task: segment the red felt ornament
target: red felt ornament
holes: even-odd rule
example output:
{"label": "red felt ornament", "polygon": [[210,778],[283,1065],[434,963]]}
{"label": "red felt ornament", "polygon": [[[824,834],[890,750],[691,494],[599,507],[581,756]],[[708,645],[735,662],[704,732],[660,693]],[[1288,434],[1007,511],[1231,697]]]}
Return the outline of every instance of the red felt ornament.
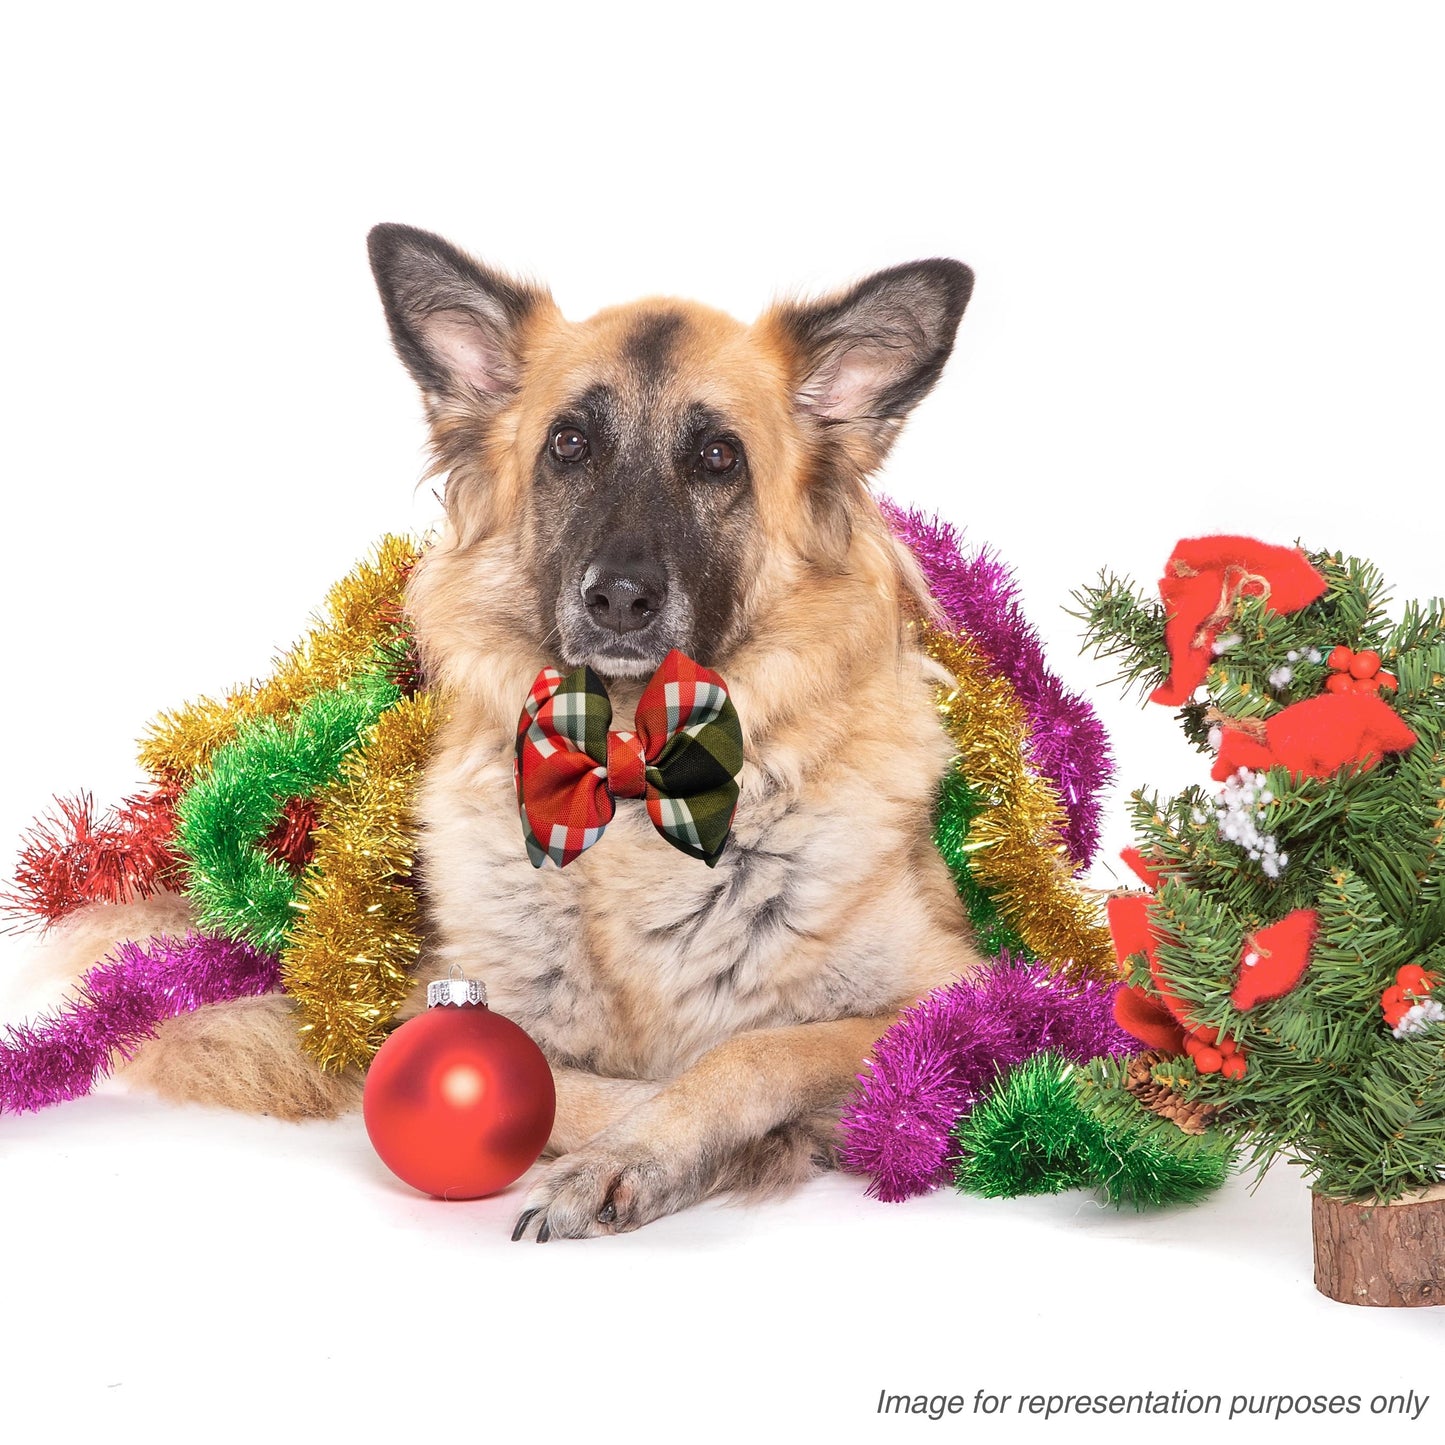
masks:
{"label": "red felt ornament", "polygon": [[1259,738],[1256,732],[1226,726],[1211,777],[1224,782],[1241,768],[1264,770],[1279,764],[1297,776],[1328,778],[1348,766],[1369,769],[1386,754],[1408,750],[1417,740],[1413,731],[1380,696],[1352,692],[1320,694],[1285,708],[1268,719]]}
{"label": "red felt ornament", "polygon": [[1121,851],[1121,859],[1149,889],[1157,889],[1165,879],[1165,875],[1159,866],[1145,858],[1141,850],[1130,845]]}
{"label": "red felt ornament", "polygon": [[368,1069],[363,1101],[364,1124],[377,1154],[393,1173],[420,1191],[448,1200],[469,1199],[495,1193],[515,1181],[536,1161],[547,1141],[555,1116],[555,1086],[549,1066],[539,1047],[519,1026],[486,1008],[484,989],[479,982],[455,977],[430,984],[427,1011],[402,1024],[383,1044]]}
{"label": "red felt ornament", "polygon": [[1311,909],[1298,909],[1246,939],[1242,953],[1240,973],[1231,997],[1231,1004],[1244,1012],[1262,1003],[1283,997],[1298,984],[1308,966],[1310,951],[1318,925],[1318,915]]}
{"label": "red felt ornament", "polygon": [[1187,1039],[1184,1029],[1165,1005],[1141,988],[1127,985],[1116,994],[1113,1009],[1115,1021],[1125,1030],[1149,1047],[1174,1056],[1185,1052]]}
{"label": "red felt ornament", "polygon": [[[1147,958],[1157,998],[1137,987],[1124,988],[1116,997],[1115,1017],[1120,1026],[1152,1047],[1177,1055],[1184,1050],[1186,1032],[1191,1026],[1184,1003],[1173,992],[1163,974],[1157,954],[1159,935],[1150,915],[1153,896],[1141,893],[1128,893],[1111,896],[1106,903],[1106,915],[1120,970],[1131,956],[1143,952]],[[1125,861],[1135,866],[1126,853]]]}
{"label": "red felt ornament", "polygon": [[1181,540],[1172,552],[1159,586],[1166,613],[1165,639],[1172,663],[1168,680],[1151,694],[1151,700],[1175,707],[1187,703],[1203,680],[1213,659],[1213,644],[1221,627],[1228,621],[1238,598],[1263,595],[1268,610],[1285,615],[1303,608],[1323,594],[1327,582],[1299,549],[1271,545],[1236,535]]}
{"label": "red felt ornament", "polygon": [[1150,920],[1149,909],[1153,899],[1148,895],[1137,892],[1112,895],[1106,902],[1106,915],[1120,971],[1132,955],[1143,952],[1153,961],[1158,941],[1156,932]]}

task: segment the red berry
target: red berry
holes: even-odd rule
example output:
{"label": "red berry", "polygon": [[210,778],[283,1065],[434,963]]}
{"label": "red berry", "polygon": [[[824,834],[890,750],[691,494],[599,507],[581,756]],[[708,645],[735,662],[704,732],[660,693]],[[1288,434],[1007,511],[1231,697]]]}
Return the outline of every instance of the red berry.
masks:
{"label": "red berry", "polygon": [[1224,1059],[1221,1067],[1221,1071],[1224,1077],[1229,1080],[1236,1080],[1244,1076],[1247,1071],[1247,1065],[1245,1059],[1237,1054],[1233,1054]]}
{"label": "red berry", "polygon": [[1351,690],[1357,693],[1378,693],[1381,688],[1378,677],[1351,678]]}
{"label": "red berry", "polygon": [[1200,1051],[1206,1047],[1205,1043],[1195,1035],[1186,1036],[1184,1047],[1186,1055],[1194,1059]]}
{"label": "red berry", "polygon": [[1388,1009],[1393,1006],[1404,1004],[1404,987],[1398,983],[1385,989],[1381,995],[1381,1006]]}
{"label": "red berry", "polygon": [[1350,648],[1338,644],[1331,652],[1328,659],[1329,667],[1337,671],[1348,671],[1354,655]]}
{"label": "red berry", "polygon": [[1235,1039],[1231,1038],[1226,1038],[1219,1041],[1218,1047],[1221,1054],[1227,1058],[1235,1054],[1237,1049],[1237,1043]]}
{"label": "red berry", "polygon": [[1211,1045],[1216,1043],[1219,1037],[1217,1028],[1206,1026],[1200,1026],[1194,1030],[1194,1036],[1204,1044]]}
{"label": "red berry", "polygon": [[1204,1047],[1192,1056],[1196,1069],[1202,1074],[1212,1074],[1220,1071],[1224,1062],[1223,1056],[1217,1049],[1210,1047]]}
{"label": "red berry", "polygon": [[1409,1011],[1409,1006],[1402,1004],[1389,1006],[1384,1009],[1384,1020],[1387,1026],[1393,1029],[1399,1025]]}
{"label": "red berry", "polygon": [[1434,981],[1418,963],[1401,967],[1397,973],[1396,980],[1398,988],[1401,992],[1419,997],[1430,992]]}
{"label": "red berry", "polygon": [[1337,672],[1329,675],[1325,685],[1328,692],[1339,694],[1350,692],[1354,682],[1345,672]]}
{"label": "red berry", "polygon": [[1398,679],[1393,673],[1383,670],[1378,673],[1377,678],[1382,687],[1391,691],[1398,691]]}
{"label": "red berry", "polygon": [[1381,658],[1377,652],[1368,649],[1355,654],[1349,665],[1348,669],[1351,675],[1357,679],[1371,678],[1379,671],[1381,664]]}

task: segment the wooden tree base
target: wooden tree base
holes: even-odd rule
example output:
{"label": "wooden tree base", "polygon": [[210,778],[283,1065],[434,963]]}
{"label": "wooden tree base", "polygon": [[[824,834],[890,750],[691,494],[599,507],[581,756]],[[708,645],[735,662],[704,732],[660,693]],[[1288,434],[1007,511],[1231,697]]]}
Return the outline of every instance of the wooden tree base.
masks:
{"label": "wooden tree base", "polygon": [[1312,1215],[1316,1287],[1327,1296],[1342,1303],[1389,1307],[1445,1305],[1445,1185],[1437,1185],[1383,1206],[1313,1195]]}

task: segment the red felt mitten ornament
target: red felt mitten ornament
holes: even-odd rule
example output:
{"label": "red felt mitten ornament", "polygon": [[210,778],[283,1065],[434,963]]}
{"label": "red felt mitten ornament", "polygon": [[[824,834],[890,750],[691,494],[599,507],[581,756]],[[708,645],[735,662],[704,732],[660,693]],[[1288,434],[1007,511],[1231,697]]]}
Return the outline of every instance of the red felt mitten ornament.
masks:
{"label": "red felt mitten ornament", "polygon": [[1224,782],[1240,768],[1264,770],[1279,765],[1296,775],[1327,779],[1346,767],[1371,768],[1386,754],[1410,750],[1418,738],[1390,705],[1373,693],[1324,693],[1288,707],[1270,717],[1260,730],[1246,731],[1226,726],[1211,777]]}
{"label": "red felt mitten ornament", "polygon": [[1171,659],[1170,677],[1150,695],[1153,701],[1173,706],[1186,704],[1204,679],[1214,656],[1213,645],[1240,597],[1263,596],[1268,610],[1285,615],[1299,610],[1323,595],[1327,582],[1299,549],[1275,546],[1237,535],[1180,540],[1171,556],[1159,584],[1166,615],[1165,639]]}
{"label": "red felt mitten ornament", "polygon": [[363,1102],[364,1123],[377,1154],[393,1173],[420,1191],[449,1200],[476,1198],[497,1192],[519,1178],[539,1156],[549,1137],[555,1114],[555,1085],[547,1061],[534,1041],[518,1025],[486,1008],[484,987],[477,981],[454,977],[429,984],[427,1010],[399,1027],[380,1048],[368,1069]]}
{"label": "red felt mitten ornament", "polygon": [[1238,979],[1231,994],[1231,1003],[1240,1011],[1248,1011],[1259,1005],[1285,996],[1300,982],[1309,964],[1311,951],[1318,928],[1318,916],[1312,909],[1296,909],[1272,925],[1257,932],[1245,942]]}

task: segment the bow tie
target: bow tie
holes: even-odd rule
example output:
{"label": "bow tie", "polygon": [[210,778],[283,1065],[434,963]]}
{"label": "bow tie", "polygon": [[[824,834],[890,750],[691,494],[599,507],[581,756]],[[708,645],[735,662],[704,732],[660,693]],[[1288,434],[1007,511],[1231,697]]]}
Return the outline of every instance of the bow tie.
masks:
{"label": "bow tie", "polygon": [[537,676],[518,723],[515,778],[527,854],[539,868],[548,857],[563,867],[595,843],[614,816],[616,798],[643,798],[654,827],[676,848],[714,867],[725,847],[738,798],[743,750],[741,724],[722,678],[673,649],[649,681],[636,708],[636,732],[608,731],[613,711],[602,680],[586,666],[565,675],[548,666]]}

